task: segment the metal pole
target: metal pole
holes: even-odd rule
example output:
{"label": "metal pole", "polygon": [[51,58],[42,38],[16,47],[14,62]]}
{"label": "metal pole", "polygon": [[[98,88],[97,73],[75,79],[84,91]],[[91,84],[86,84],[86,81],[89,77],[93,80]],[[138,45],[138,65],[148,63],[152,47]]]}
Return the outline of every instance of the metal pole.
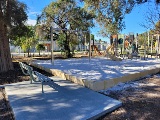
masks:
{"label": "metal pole", "polygon": [[51,25],[50,29],[51,39],[51,64],[55,65],[54,64],[54,60],[53,49],[53,27]]}
{"label": "metal pole", "polygon": [[91,59],[91,33],[88,34],[90,34],[89,47],[89,63]]}
{"label": "metal pole", "polygon": [[148,51],[149,49],[149,30],[148,32]]}
{"label": "metal pole", "polygon": [[159,46],[160,48],[160,43],[159,34],[157,35],[158,39],[157,37],[158,41],[158,55],[160,53],[160,49]]}
{"label": "metal pole", "polygon": [[85,53],[86,51],[86,34],[85,37],[85,46],[84,44],[85,48]]}
{"label": "metal pole", "polygon": [[145,39],[144,44],[144,61],[146,58],[146,40],[147,32],[144,36],[144,41]]}
{"label": "metal pole", "polygon": [[156,57],[157,59],[158,49],[158,43],[159,45],[157,36],[156,34],[156,47],[155,45],[156,49]]}
{"label": "metal pole", "polygon": [[136,35],[136,49],[138,45],[138,32]]}
{"label": "metal pole", "polygon": [[152,34],[151,45],[151,52],[152,54],[153,42],[153,36]]}

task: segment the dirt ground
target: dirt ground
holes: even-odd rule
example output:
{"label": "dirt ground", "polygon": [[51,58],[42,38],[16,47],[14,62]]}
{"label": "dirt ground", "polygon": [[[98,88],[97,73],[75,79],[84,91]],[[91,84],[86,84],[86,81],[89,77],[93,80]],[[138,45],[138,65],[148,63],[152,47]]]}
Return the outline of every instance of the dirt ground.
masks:
{"label": "dirt ground", "polygon": [[[131,87],[117,92],[111,92],[108,96],[116,99],[122,101],[122,107],[121,107],[114,111],[99,118],[98,120],[159,120],[160,118],[160,78],[155,75],[154,75],[149,78],[144,78],[140,80],[136,81],[137,82],[143,84],[143,85],[138,87],[138,88]],[[9,84],[22,81],[29,80],[29,76],[27,76],[23,75],[19,66],[18,62],[14,61],[13,60],[15,70],[6,72],[7,73],[0,73],[0,85]],[[14,120],[14,115],[12,111],[11,107],[7,98],[7,93],[5,93],[5,89],[2,87],[0,87],[0,120]],[[50,74],[38,69],[33,68],[36,70],[48,76],[50,76]],[[17,59],[21,61],[23,60],[19,59]]]}

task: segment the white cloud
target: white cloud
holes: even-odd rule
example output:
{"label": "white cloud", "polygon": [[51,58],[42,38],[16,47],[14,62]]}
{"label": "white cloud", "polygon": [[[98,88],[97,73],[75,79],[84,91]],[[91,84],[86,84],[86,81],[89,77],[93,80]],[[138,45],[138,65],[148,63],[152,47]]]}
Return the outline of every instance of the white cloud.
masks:
{"label": "white cloud", "polygon": [[41,13],[39,12],[35,12],[31,11],[33,12],[29,12],[28,15],[37,15]]}
{"label": "white cloud", "polygon": [[33,27],[36,23],[36,20],[28,19],[27,22],[28,25],[33,25]]}

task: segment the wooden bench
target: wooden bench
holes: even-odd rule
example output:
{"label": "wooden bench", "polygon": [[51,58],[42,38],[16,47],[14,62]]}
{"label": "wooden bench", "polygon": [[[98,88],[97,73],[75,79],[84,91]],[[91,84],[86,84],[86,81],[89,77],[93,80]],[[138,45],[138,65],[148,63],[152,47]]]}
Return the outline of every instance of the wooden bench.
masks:
{"label": "wooden bench", "polygon": [[32,84],[32,81],[37,82],[41,82],[42,88],[42,93],[44,93],[43,87],[44,83],[46,83],[52,81],[53,81],[53,80],[42,74],[36,71],[33,71],[33,68],[30,66],[21,62],[19,62],[19,64],[23,73],[23,74],[28,75],[30,76],[30,80]]}

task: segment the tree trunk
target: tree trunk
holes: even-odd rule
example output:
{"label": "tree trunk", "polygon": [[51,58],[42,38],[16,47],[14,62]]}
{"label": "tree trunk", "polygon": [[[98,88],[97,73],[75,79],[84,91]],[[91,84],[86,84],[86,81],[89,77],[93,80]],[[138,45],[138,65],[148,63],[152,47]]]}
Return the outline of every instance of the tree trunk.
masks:
{"label": "tree trunk", "polygon": [[7,36],[7,28],[5,24],[4,25],[2,21],[1,20],[0,31],[0,72],[5,72],[9,70],[13,70],[13,66],[11,57],[9,44],[9,40]]}
{"label": "tree trunk", "polygon": [[31,52],[29,52],[30,50],[31,49],[27,49],[28,57],[30,57],[29,53]]}
{"label": "tree trunk", "polygon": [[65,57],[67,58],[71,58],[72,56],[70,52],[69,42],[67,34],[67,32],[65,33],[66,35],[66,42],[65,43],[67,44],[64,45],[65,53]]}

